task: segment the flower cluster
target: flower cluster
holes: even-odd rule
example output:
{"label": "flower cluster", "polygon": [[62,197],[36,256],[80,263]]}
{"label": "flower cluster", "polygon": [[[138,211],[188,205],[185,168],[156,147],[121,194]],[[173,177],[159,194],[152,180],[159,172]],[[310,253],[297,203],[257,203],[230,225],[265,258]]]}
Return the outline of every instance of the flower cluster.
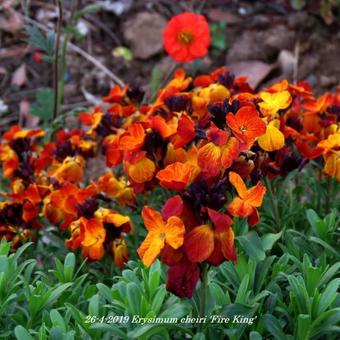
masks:
{"label": "flower cluster", "polygon": [[84,256],[94,260],[100,260],[104,254],[104,246],[111,253],[116,264],[121,267],[128,258],[127,249],[123,235],[132,230],[132,225],[129,217],[120,214],[114,210],[105,208],[104,205],[114,199],[121,204],[127,204],[133,201],[134,194],[123,179],[118,179],[110,172],[85,187],[84,178],[86,159],[95,155],[97,146],[95,142],[87,138],[84,131],[80,130],[65,131],[60,129],[55,135],[55,141],[46,143],[39,142],[45,135],[44,130],[24,130],[17,126],[13,126],[9,131],[4,134],[0,149],[0,159],[2,163],[4,177],[9,179],[10,193],[0,193],[5,199],[0,205],[0,231],[1,235],[12,241],[14,247],[30,238],[36,238],[35,231],[41,228],[43,219],[70,231],[70,239],[66,241],[67,246],[74,250],[81,247]]}
{"label": "flower cluster", "polygon": [[[182,297],[192,296],[204,262],[216,266],[225,261],[238,261],[234,241],[233,218],[246,218],[251,228],[259,222],[259,210],[266,190],[261,181],[264,177],[284,176],[294,169],[300,169],[311,159],[324,160],[324,175],[340,178],[340,133],[339,128],[340,92],[314,97],[309,86],[303,82],[294,85],[281,81],[258,93],[254,92],[243,77],[236,78],[223,67],[211,73],[191,78],[181,69],[176,71],[173,79],[159,91],[154,103],[142,104],[144,95],[140,88],[115,86],[103,100],[107,105],[79,115],[83,128],[71,131],[63,130],[56,132],[53,143],[39,143],[44,134],[42,130],[27,131],[14,127],[4,135],[4,141],[0,145],[0,156],[5,176],[10,179],[11,194],[3,194],[7,200],[0,205],[0,231],[8,235],[15,229],[15,235],[39,226],[39,217],[68,230],[70,237],[65,243],[72,249],[81,248],[84,255],[91,259],[101,259],[105,250],[112,254],[117,265],[122,266],[128,257],[124,236],[133,229],[130,219],[109,207],[114,206],[134,206],[136,196],[149,192],[156,187],[162,187],[172,194],[160,212],[147,205],[142,208],[142,217],[148,233],[137,251],[144,264],[149,267],[158,256],[168,267],[167,289]],[[100,153],[104,154],[109,172],[86,185],[86,160]]]}

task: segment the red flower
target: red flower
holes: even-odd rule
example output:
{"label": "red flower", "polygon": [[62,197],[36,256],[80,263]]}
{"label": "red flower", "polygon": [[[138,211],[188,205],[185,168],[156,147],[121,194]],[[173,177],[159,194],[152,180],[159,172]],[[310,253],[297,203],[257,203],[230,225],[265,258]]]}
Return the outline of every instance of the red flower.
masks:
{"label": "red flower", "polygon": [[203,16],[188,12],[174,16],[170,21],[169,21],[163,32],[163,42],[166,52],[174,59],[179,62],[189,62],[195,59],[202,57],[207,53],[210,42],[210,31],[209,26],[206,20]]}

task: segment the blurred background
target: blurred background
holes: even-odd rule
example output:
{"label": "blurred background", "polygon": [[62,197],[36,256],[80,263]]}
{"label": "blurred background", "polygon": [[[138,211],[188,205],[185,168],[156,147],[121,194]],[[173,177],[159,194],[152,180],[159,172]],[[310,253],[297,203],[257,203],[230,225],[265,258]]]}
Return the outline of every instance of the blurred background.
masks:
{"label": "blurred background", "polygon": [[[80,0],[63,0],[61,30],[62,35],[70,33],[72,45],[68,47],[65,80],[65,95],[62,108],[65,112],[78,107],[89,107],[97,104],[99,99],[105,95],[113,84],[116,75],[125,83],[141,86],[151,93],[166,78],[174,67],[174,62],[164,53],[162,45],[162,31],[167,22],[173,15],[187,11],[199,11],[208,18],[212,34],[212,42],[208,57],[184,66],[190,73],[209,72],[220,66],[226,66],[238,75],[248,75],[250,84],[255,88],[264,87],[275,81],[286,78],[292,81],[305,80],[313,86],[317,94],[334,88],[340,84],[340,0],[276,0],[272,1],[220,0],[175,1],[171,0],[110,0],[102,1]],[[52,68],[47,56],[39,50],[39,34],[45,39],[56,30],[58,11],[55,1],[29,0],[0,0],[0,132],[6,130],[9,124],[19,123],[31,127],[39,123],[36,112],[50,97],[42,89],[53,87]],[[40,29],[37,34],[27,33],[27,25]]]}

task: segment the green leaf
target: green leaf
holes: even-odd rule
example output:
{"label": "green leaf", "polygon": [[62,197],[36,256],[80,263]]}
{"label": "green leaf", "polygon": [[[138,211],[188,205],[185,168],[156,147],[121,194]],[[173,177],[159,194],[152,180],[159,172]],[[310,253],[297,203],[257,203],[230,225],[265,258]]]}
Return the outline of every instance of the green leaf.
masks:
{"label": "green leaf", "polygon": [[47,121],[53,117],[54,101],[54,93],[52,89],[46,88],[45,88],[37,90],[36,103],[33,103],[31,109],[31,113],[36,116],[43,120]]}
{"label": "green leaf", "polygon": [[243,278],[240,285],[237,295],[235,299],[235,303],[241,303],[245,304],[247,303],[246,299],[248,290],[249,278],[249,274],[246,274]]}
{"label": "green leaf", "polygon": [[331,246],[326,242],[322,240],[319,238],[311,236],[309,239],[311,241],[318,244],[324,248],[327,251],[332,254],[335,258],[340,259],[340,253]]}
{"label": "green leaf", "polygon": [[65,258],[64,263],[64,272],[63,272],[65,280],[67,281],[71,281],[74,273],[75,263],[76,262],[75,255],[74,253],[68,253]]}
{"label": "green leaf", "polygon": [[317,315],[319,315],[323,312],[333,303],[336,298],[338,294],[337,292],[340,285],[340,277],[336,279],[332,280],[327,286],[323,293],[321,294],[317,311]]}
{"label": "green leaf", "polygon": [[159,288],[159,289],[152,299],[151,310],[157,315],[162,306],[163,303],[167,292],[163,284]]}
{"label": "green leaf", "polygon": [[319,337],[324,333],[327,328],[331,326],[336,325],[340,322],[340,308],[334,308],[323,313],[312,323],[311,328],[312,329],[310,335],[311,338],[315,337]]}
{"label": "green leaf", "polygon": [[17,339],[18,340],[34,340],[34,339],[30,334],[23,326],[19,325],[17,327],[16,325],[14,332]]}
{"label": "green leaf", "polygon": [[264,323],[266,328],[271,335],[276,339],[281,340],[285,340],[286,338],[286,334],[285,334],[279,321],[279,320],[272,315],[268,314],[265,314],[263,317]]}
{"label": "green leaf", "polygon": [[237,239],[240,243],[242,247],[250,258],[252,258],[256,261],[258,262],[264,260],[266,255],[265,254],[261,240],[257,233],[254,231],[252,231],[246,234],[247,235],[237,237]]}
{"label": "green leaf", "polygon": [[273,245],[280,239],[282,235],[282,230],[281,232],[274,234],[276,233],[270,233],[265,235],[261,238],[262,244],[264,251],[268,251],[272,249]]}
{"label": "green leaf", "polygon": [[141,296],[140,292],[139,287],[138,285],[132,282],[129,282],[126,286],[126,291],[127,301],[130,313],[133,314],[139,314],[139,309],[141,302]]}
{"label": "green leaf", "polygon": [[148,285],[150,292],[150,299],[155,293],[157,288],[158,288],[160,280],[161,270],[160,262],[158,260],[153,263],[154,264],[150,267],[148,281]]}
{"label": "green leaf", "polygon": [[63,318],[59,312],[55,309],[52,309],[50,312],[50,318],[52,322],[55,327],[59,327],[62,331],[66,332],[66,327],[65,322]]}
{"label": "green leaf", "polygon": [[163,74],[159,68],[158,67],[154,67],[152,70],[151,74],[150,87],[150,97],[153,98],[155,97],[161,85],[161,81]]}
{"label": "green leaf", "polygon": [[249,339],[252,340],[262,340],[262,336],[256,331],[251,331],[249,335]]}
{"label": "green leaf", "polygon": [[301,314],[299,316],[298,314],[297,329],[297,339],[300,340],[308,340],[309,338],[310,329],[311,323],[311,315]]}
{"label": "green leaf", "polygon": [[43,51],[46,55],[42,55],[42,58],[50,63],[53,59],[55,42],[55,35],[52,31],[48,33],[46,39],[36,26],[32,25],[30,26],[26,26],[26,31],[28,35],[28,40],[29,44],[34,46],[37,50],[39,50]]}

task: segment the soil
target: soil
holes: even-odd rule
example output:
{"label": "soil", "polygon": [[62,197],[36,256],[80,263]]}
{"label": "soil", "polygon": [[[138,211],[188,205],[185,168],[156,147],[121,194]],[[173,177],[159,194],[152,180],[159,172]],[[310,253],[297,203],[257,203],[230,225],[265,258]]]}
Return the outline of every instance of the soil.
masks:
{"label": "soil", "polygon": [[[78,1],[80,6],[98,3],[105,3],[107,8],[85,16],[80,27],[88,29],[85,37],[71,41],[85,51],[127,83],[148,88],[153,70],[156,66],[165,76],[174,63],[164,52],[160,43],[162,30],[165,24],[173,15],[190,10],[192,6],[203,6],[202,14],[206,16],[212,26],[219,28],[219,39],[227,45],[226,49],[211,48],[209,54],[202,62],[187,66],[190,72],[208,72],[223,65],[232,67],[243,61],[241,72],[247,75],[248,71],[255,73],[254,85],[258,87],[265,86],[278,79],[305,80],[312,84],[317,94],[327,90],[331,91],[340,84],[340,8],[335,6],[326,14],[321,11],[322,0],[310,0],[302,10],[298,11],[292,8],[290,0],[265,1],[221,0],[198,1],[148,0],[128,0],[86,1]],[[0,129],[4,130],[8,124],[18,121],[21,112],[20,120],[32,125],[32,120],[28,119],[30,103],[34,103],[37,89],[52,86],[51,65],[45,62],[39,63],[35,61],[33,48],[26,44],[27,36],[24,29],[23,9],[12,0],[0,0],[0,101],[9,107],[8,113],[0,115]],[[106,75],[85,58],[69,51],[63,111],[79,106],[91,107],[96,100],[106,94],[113,83]],[[56,9],[53,1],[30,0],[29,17],[53,31],[56,21]],[[127,47],[135,56],[131,61],[113,55],[117,47]],[[72,1],[65,1],[64,18],[69,18],[72,7]],[[2,8],[7,3],[12,3],[11,10]],[[260,69],[256,68],[259,61],[262,65]],[[16,72],[24,64],[24,69]],[[298,56],[297,69],[295,63]]]}

